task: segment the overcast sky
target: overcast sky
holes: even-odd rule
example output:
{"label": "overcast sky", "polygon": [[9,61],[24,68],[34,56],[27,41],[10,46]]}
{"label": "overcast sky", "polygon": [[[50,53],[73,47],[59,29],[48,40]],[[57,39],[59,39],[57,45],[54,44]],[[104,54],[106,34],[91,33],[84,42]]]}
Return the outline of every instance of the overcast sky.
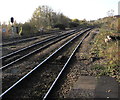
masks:
{"label": "overcast sky", "polygon": [[54,11],[58,12],[62,12],[62,13],[70,18],[77,18],[81,20],[85,18],[85,19],[90,20],[95,20],[99,18],[106,17],[107,15],[107,11],[111,10],[112,8],[115,12],[114,13],[116,16],[118,13],[118,3],[120,0],[0,0],[0,21],[3,22],[8,22],[12,16],[13,17],[14,17],[17,22],[21,22],[24,23],[24,22],[29,20],[31,17],[35,9],[40,5],[47,5],[51,7]]}

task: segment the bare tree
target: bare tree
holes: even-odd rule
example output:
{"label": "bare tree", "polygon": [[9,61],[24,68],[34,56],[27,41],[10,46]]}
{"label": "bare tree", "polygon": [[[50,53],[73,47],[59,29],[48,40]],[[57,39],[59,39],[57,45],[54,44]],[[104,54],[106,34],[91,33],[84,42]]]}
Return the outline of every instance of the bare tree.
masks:
{"label": "bare tree", "polygon": [[110,17],[114,16],[114,10],[112,9],[107,12],[108,17]]}

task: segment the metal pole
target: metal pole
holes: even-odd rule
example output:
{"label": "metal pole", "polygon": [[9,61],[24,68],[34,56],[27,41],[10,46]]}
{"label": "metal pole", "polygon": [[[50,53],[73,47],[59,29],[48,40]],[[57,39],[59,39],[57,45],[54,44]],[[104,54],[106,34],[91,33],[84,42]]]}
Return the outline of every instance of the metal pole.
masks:
{"label": "metal pole", "polygon": [[12,37],[14,37],[14,27],[12,22]]}
{"label": "metal pole", "polygon": [[10,36],[14,37],[14,29],[13,22],[14,24],[14,19],[15,18],[11,17],[12,29],[12,35]]}

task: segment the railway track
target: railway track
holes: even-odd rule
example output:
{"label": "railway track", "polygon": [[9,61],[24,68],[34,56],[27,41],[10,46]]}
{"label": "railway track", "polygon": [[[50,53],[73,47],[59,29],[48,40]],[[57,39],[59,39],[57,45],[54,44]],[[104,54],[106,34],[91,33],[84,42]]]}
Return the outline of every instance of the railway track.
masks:
{"label": "railway track", "polygon": [[3,65],[0,69],[4,69],[13,64],[31,55],[45,48],[46,48],[51,45],[69,36],[75,33],[75,31],[71,31],[68,35],[68,33],[58,36],[57,35],[55,39],[55,37],[42,41],[41,41],[37,43],[27,47],[14,52],[9,54],[5,56],[3,56],[2,61]]}
{"label": "railway track", "polygon": [[[20,43],[34,40],[38,39],[40,36],[35,36],[33,37],[29,37],[25,38],[15,41],[15,40],[10,42],[0,43],[0,47],[1,47],[17,44],[15,43]],[[54,34],[47,34],[48,37],[48,35],[51,36],[55,36],[56,34],[54,33],[59,33],[63,32],[63,31],[53,32],[55,31],[49,33],[53,33]],[[44,37],[45,36],[47,35],[45,34],[46,35],[42,34],[40,35]],[[68,29],[68,31],[69,31],[69,30]],[[64,31],[64,32],[65,32],[66,31]]]}
{"label": "railway track", "polygon": [[[71,59],[71,57],[72,57],[70,53],[71,51],[72,54],[73,55],[74,53],[72,52],[75,52],[76,51],[76,48],[78,48],[78,44],[77,46],[75,49],[75,50],[71,50],[71,48],[68,48],[70,45],[73,45],[74,48],[74,44],[73,42],[77,39],[78,39],[77,42],[79,42],[79,38],[77,37],[79,37],[84,33],[85,33],[91,29],[88,29],[83,32],[75,36],[71,39],[68,41],[54,52],[48,57],[43,61],[31,70],[24,76],[15,83],[0,95],[0,97],[5,96],[6,98],[6,94],[8,96],[10,96],[9,93],[14,93],[10,91],[15,91],[14,88],[15,90],[17,85],[18,87],[22,85],[19,84],[23,84],[26,80],[30,79],[27,77],[31,77],[34,73],[35,75],[35,71],[39,71],[46,70],[43,68],[47,68],[46,65],[44,65],[46,62],[50,64],[47,64],[47,66],[51,66],[51,65],[55,66],[52,68],[54,69],[56,65],[55,63],[57,60],[58,63],[60,63],[59,69],[58,73],[60,71],[63,65],[65,66],[67,64],[65,63],[67,60],[67,63],[69,59]],[[66,51],[66,47],[70,50],[70,51],[70,52],[66,52],[65,51]],[[64,54],[64,55],[68,55],[67,56],[62,56],[61,58],[60,54],[61,55],[62,52],[62,55],[63,55],[63,51],[64,51]],[[52,60],[51,59],[53,60],[54,57],[54,61],[56,58],[56,60],[55,62],[50,61]],[[39,70],[40,68],[39,69],[40,65],[43,69]],[[83,41],[85,37],[81,40],[82,41]],[[57,59],[57,57],[59,59],[58,62]],[[45,77],[41,77],[41,79],[43,78]],[[64,61],[65,65],[63,64]],[[50,72],[52,74],[53,74],[54,77],[54,74]],[[15,93],[18,92],[17,90]],[[45,75],[47,74],[46,72]],[[53,78],[54,79],[56,76]],[[86,34],[85,36],[87,36]],[[59,53],[59,57],[58,56]],[[43,94],[45,94],[44,92]],[[79,44],[80,46],[80,43]],[[70,58],[69,57],[70,55]],[[60,60],[59,58],[60,57]],[[43,67],[44,66],[46,67]],[[47,93],[48,95],[48,92]]]}
{"label": "railway track", "polygon": [[[0,59],[4,60],[3,59],[15,54],[21,52],[25,50],[33,47],[40,44],[40,43],[44,43],[54,39],[58,37],[60,36],[53,36],[55,37],[51,37],[50,39],[50,37],[38,42],[34,44],[21,49],[6,55],[1,57],[0,58]],[[75,30],[72,30],[65,33],[69,33]],[[63,34],[61,35],[59,35],[61,36],[65,35]]]}
{"label": "railway track", "polygon": [[90,33],[89,31],[81,40],[74,49],[73,51],[67,60],[63,67],[59,73],[50,87],[46,93],[43,98],[43,100],[49,99],[52,98],[50,99],[54,98],[54,96],[53,98],[54,94],[56,91],[55,92],[56,86],[57,88],[59,83],[62,79],[63,81],[62,76],[64,73],[64,71],[69,64],[72,59],[72,58],[75,54],[78,49],[84,40]]}
{"label": "railway track", "polygon": [[[8,43],[6,44],[8,45],[2,46],[2,52],[3,50],[2,54],[4,59],[4,56],[11,53],[23,48],[27,48],[26,47],[41,41],[45,41],[43,40],[48,39],[61,35],[62,35],[66,33],[68,33],[73,30],[66,30],[68,31],[60,32],[55,34],[51,34],[45,35],[47,34],[43,35],[34,37],[33,38],[37,38],[31,41],[32,38],[26,38],[28,39],[22,40],[14,41],[11,43],[12,42]],[[1,56],[0,59],[2,58]]]}
{"label": "railway track", "polygon": [[73,35],[66,38],[60,41],[59,41],[56,43],[52,45],[51,45],[48,47],[47,48],[35,53],[34,55],[30,56],[29,55],[29,59],[27,59],[28,57],[25,59],[21,61],[18,61],[20,62],[14,64],[10,66],[4,70],[2,72],[2,79],[3,87],[3,91],[7,89],[8,87],[9,89],[9,86],[15,82],[20,78],[26,74],[28,72],[34,68],[34,66],[36,66],[46,58],[53,52],[63,44],[74,36],[78,34],[79,33],[77,33],[73,34]]}
{"label": "railway track", "polygon": [[18,43],[29,41],[34,40],[39,38],[37,37],[31,37],[33,38],[28,38],[16,41],[6,43],[0,44],[0,47],[11,45]]}

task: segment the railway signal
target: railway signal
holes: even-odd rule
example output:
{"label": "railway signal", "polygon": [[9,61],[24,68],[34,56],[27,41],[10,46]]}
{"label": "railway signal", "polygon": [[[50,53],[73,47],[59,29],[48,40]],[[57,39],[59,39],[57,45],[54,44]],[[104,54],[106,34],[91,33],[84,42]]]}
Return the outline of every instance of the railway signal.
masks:
{"label": "railway signal", "polygon": [[12,38],[14,35],[14,28],[13,24],[14,22],[14,18],[12,16],[10,20],[12,24]]}
{"label": "railway signal", "polygon": [[11,22],[13,25],[14,21],[14,18],[12,16],[11,18]]}

